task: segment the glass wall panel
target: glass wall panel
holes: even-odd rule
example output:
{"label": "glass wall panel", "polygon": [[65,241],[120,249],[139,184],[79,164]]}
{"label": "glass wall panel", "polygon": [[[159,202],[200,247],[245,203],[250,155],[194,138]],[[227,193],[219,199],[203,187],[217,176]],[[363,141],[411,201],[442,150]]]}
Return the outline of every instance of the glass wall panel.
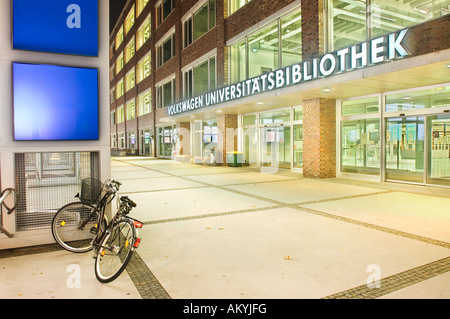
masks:
{"label": "glass wall panel", "polygon": [[254,34],[248,38],[248,52],[249,74],[249,78],[278,69],[279,61],[279,50],[278,27],[278,23],[274,23],[265,29]]}
{"label": "glass wall panel", "polygon": [[361,173],[378,175],[380,172],[380,123],[379,119],[363,119],[365,120],[342,121],[341,146],[341,164],[343,172]]}
{"label": "glass wall panel", "polygon": [[423,183],[424,161],[424,138],[425,132],[424,121],[424,117],[409,117],[407,118],[392,118],[386,120],[386,179],[390,180]]}
{"label": "glass wall panel", "polygon": [[245,80],[247,76],[246,72],[247,68],[246,57],[246,43],[245,38],[239,42],[229,47],[230,53],[229,67],[230,77],[230,83],[236,83]]}
{"label": "glass wall panel", "polygon": [[386,112],[395,111],[403,111],[417,109],[423,109],[428,108],[450,106],[450,87],[440,87],[436,88],[411,92],[406,93],[394,94],[386,96]]}
{"label": "glass wall panel", "polygon": [[375,113],[379,113],[379,108],[378,97],[372,97],[368,98],[354,100],[342,101],[342,115],[346,116],[347,115],[355,115]]}
{"label": "glass wall panel", "polygon": [[435,0],[431,1],[427,0],[420,0],[416,1],[404,0],[391,1],[387,0],[371,0],[371,38],[382,35],[436,18],[446,14],[450,13],[450,0]]}
{"label": "glass wall panel", "polygon": [[208,79],[209,77],[208,64],[208,60],[206,60],[206,61],[199,65],[193,68],[194,83],[193,88],[194,90],[193,95],[195,96],[208,92],[209,88],[209,83]]}
{"label": "glass wall panel", "polygon": [[297,11],[290,15],[285,18],[281,19],[281,43],[282,67],[291,65],[302,61],[302,36],[301,15],[301,11]]}
{"label": "glass wall panel", "polygon": [[450,186],[450,115],[440,116],[431,116],[427,118],[428,162],[429,164],[427,170],[427,183],[437,185]]}
{"label": "glass wall panel", "polygon": [[277,126],[279,127],[265,127],[260,129],[261,135],[261,166],[268,166],[276,168],[285,168],[289,169],[291,161],[291,135],[290,137],[291,127]]}
{"label": "glass wall panel", "polygon": [[284,109],[286,110],[282,110],[271,112],[260,113],[260,124],[267,124],[276,123],[289,122],[290,120],[290,110],[288,109]]}
{"label": "glass wall panel", "polygon": [[293,166],[295,168],[299,168],[303,167],[303,125],[301,124],[295,124],[293,127],[293,153],[294,151]]}
{"label": "glass wall panel", "polygon": [[244,147],[244,162],[250,164],[257,164],[258,156],[258,143],[257,128],[255,127],[250,127],[252,128],[248,128],[244,129],[243,143]]}
{"label": "glass wall panel", "polygon": [[364,0],[355,1],[339,0],[329,0],[329,8],[330,6],[328,22],[332,25],[329,31],[331,44],[332,46],[329,51],[335,50],[349,46],[353,44],[362,42],[366,40],[366,1]]}
{"label": "glass wall panel", "polygon": [[204,34],[208,31],[208,3],[207,1],[200,9],[194,13],[193,30],[193,37],[194,41],[201,37]]}

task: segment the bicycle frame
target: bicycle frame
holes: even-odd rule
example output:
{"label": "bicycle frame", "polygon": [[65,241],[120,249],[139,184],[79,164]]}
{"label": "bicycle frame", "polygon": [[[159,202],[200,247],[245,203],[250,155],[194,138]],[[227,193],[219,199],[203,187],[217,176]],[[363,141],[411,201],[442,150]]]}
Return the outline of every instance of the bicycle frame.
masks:
{"label": "bicycle frame", "polygon": [[[2,191],[0,197],[0,215],[1,213],[1,207],[3,206],[7,209],[7,213],[8,215],[12,213],[16,208],[18,203],[18,195],[16,190],[11,188],[9,188]],[[4,202],[6,199],[12,192],[15,196],[14,197],[14,204],[13,208],[9,208]],[[10,238],[12,238],[13,234],[9,232],[1,225],[0,226],[0,231]]]}

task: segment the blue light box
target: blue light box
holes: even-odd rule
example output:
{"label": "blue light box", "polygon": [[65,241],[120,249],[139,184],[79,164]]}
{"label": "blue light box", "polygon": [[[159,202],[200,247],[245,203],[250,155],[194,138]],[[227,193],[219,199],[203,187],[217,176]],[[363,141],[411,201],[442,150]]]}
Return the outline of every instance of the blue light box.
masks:
{"label": "blue light box", "polygon": [[13,0],[13,48],[23,50],[68,54],[91,56],[98,56],[98,0]]}
{"label": "blue light box", "polygon": [[98,94],[98,70],[96,69],[37,64],[13,63],[13,89],[14,139],[30,141],[45,140],[99,140]]}

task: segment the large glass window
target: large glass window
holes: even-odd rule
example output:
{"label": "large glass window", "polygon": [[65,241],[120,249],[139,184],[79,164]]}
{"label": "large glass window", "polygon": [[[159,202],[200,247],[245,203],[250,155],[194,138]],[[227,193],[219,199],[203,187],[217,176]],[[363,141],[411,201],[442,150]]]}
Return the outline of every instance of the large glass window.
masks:
{"label": "large glass window", "polygon": [[229,0],[228,3],[228,15],[230,15],[232,14],[241,8],[246,4],[252,0]]}
{"label": "large glass window", "polygon": [[421,109],[439,107],[450,106],[450,87],[439,87],[430,89],[411,92],[388,95],[386,97],[386,112],[397,111],[404,111],[416,109]]}
{"label": "large glass window", "polygon": [[133,37],[129,42],[125,48],[125,65],[135,54],[135,37]]}
{"label": "large glass window", "polygon": [[362,99],[343,101],[342,104],[342,116],[355,115],[378,113],[379,109],[378,97],[371,97]]}
{"label": "large glass window", "polygon": [[341,138],[341,164],[343,172],[361,173],[379,175],[380,169],[380,119],[364,119],[360,120],[342,121]]}
{"label": "large glass window", "polygon": [[141,48],[144,43],[150,38],[151,34],[151,15],[149,14],[145,21],[142,24],[138,30],[137,35],[137,49]]}
{"label": "large glass window", "polygon": [[279,44],[278,23],[273,23],[266,28],[248,37],[248,49],[249,77],[253,77],[261,74],[270,72],[278,68],[279,64]]}
{"label": "large glass window", "polygon": [[139,16],[142,11],[149,1],[150,0],[137,0],[136,2],[137,6],[136,15]]}
{"label": "large glass window", "polygon": [[128,72],[126,76],[126,91],[128,91],[135,86],[135,68],[134,68]]}
{"label": "large glass window", "polygon": [[139,95],[138,99],[139,107],[139,116],[150,113],[152,111],[151,106],[151,90],[149,90]]}
{"label": "large glass window", "polygon": [[134,24],[135,20],[135,6],[133,6],[129,13],[124,22],[125,30],[125,35],[128,34],[128,33]]}
{"label": "large glass window", "polygon": [[132,99],[126,103],[126,119],[129,120],[134,119],[136,114],[135,111],[135,99]]}
{"label": "large glass window", "polygon": [[302,31],[301,20],[301,13],[302,12],[298,11],[282,19],[280,24],[281,28],[281,59],[282,63],[281,67],[288,66],[300,62],[302,59],[302,36],[301,29]]}
{"label": "large glass window", "polygon": [[157,67],[161,66],[175,56],[175,33],[173,33],[168,37],[158,46],[157,47]]}
{"label": "large glass window", "polygon": [[151,74],[151,54],[150,52],[140,61],[139,62],[137,66],[137,80],[138,84],[140,82]]}
{"label": "large glass window", "polygon": [[292,65],[301,61],[302,57],[301,11],[298,9],[290,13],[265,26],[244,38],[229,46],[229,75],[230,83],[234,83],[272,71],[284,66]]}
{"label": "large glass window", "polygon": [[337,50],[363,41],[433,19],[450,13],[450,0],[419,0],[415,1],[405,0],[390,1],[386,0],[360,0],[356,1],[342,0],[329,0],[328,3],[328,41],[329,51]]}
{"label": "large glass window", "polygon": [[173,104],[175,100],[175,78],[173,78],[173,79],[161,85],[156,86],[156,106],[159,110],[159,108],[163,108]]}
{"label": "large glass window", "polygon": [[229,49],[230,55],[229,60],[230,83],[236,83],[244,80],[247,78],[246,48],[246,39],[244,39],[235,44],[230,46]]}

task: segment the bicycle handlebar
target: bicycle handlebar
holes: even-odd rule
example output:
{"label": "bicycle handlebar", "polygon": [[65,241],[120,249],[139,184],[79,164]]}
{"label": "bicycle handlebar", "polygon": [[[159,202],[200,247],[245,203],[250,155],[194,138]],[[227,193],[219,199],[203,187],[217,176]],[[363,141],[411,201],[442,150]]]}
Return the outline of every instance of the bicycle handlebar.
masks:
{"label": "bicycle handlebar", "polygon": [[[7,209],[7,213],[8,215],[12,213],[16,208],[18,204],[19,200],[19,195],[17,191],[15,189],[11,188],[7,188],[3,190],[0,195],[0,205],[5,207]],[[14,195],[14,206],[11,208],[6,205],[5,200],[11,193]]]}

